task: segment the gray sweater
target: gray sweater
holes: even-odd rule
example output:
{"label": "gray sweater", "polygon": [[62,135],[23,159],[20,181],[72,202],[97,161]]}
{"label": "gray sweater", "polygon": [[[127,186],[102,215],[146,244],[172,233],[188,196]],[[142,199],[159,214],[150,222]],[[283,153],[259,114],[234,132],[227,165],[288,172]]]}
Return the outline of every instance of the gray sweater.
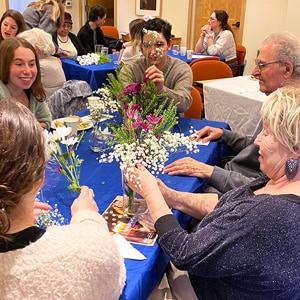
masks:
{"label": "gray sweater", "polygon": [[[167,94],[169,95],[169,99],[174,99],[174,103],[178,104],[177,107],[177,112],[180,116],[184,115],[182,113],[190,107],[192,99],[190,93],[192,89],[192,73],[191,69],[187,63],[176,58],[168,56],[166,65],[162,71],[164,75],[165,81],[164,83],[167,90]],[[125,65],[121,70],[120,75],[122,80],[126,86],[133,82],[140,84],[144,83],[145,73],[147,67],[146,58],[139,58],[133,62]]]}

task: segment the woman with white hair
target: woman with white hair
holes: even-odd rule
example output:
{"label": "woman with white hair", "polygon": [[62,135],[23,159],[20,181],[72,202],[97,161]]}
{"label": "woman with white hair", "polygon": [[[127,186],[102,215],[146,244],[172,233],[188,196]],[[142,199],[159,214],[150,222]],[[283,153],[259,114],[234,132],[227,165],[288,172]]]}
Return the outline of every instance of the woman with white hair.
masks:
{"label": "woman with white hair", "polygon": [[39,57],[40,66],[41,70],[41,75],[42,83],[46,93],[46,99],[48,99],[55,91],[59,90],[63,86],[66,81],[66,78],[59,59],[53,56],[55,53],[55,46],[52,39],[51,35],[43,30],[38,28],[34,28],[20,33],[18,36],[23,38],[33,45]]}

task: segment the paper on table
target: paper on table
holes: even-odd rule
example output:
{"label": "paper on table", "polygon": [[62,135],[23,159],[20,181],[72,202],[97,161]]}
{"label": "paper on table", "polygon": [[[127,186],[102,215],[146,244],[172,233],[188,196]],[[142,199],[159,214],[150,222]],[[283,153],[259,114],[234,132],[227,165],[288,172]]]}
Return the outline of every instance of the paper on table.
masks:
{"label": "paper on table", "polygon": [[118,247],[118,249],[122,257],[124,258],[136,260],[145,260],[146,258],[143,254],[134,248],[122,235],[118,234],[114,234],[113,237]]}
{"label": "paper on table", "polygon": [[[195,142],[199,145],[201,145],[205,146],[209,145],[210,141],[209,141],[205,143],[201,140],[203,139],[201,139],[197,142]],[[194,139],[196,139],[197,135],[198,134],[193,134],[191,137]]]}

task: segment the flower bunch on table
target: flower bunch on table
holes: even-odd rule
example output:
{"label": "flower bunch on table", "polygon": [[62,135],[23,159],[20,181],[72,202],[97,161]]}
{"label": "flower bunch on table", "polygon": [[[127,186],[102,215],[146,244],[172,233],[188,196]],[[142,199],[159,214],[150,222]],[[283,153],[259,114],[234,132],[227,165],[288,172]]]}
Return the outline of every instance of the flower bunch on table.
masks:
{"label": "flower bunch on table", "polygon": [[68,189],[73,192],[80,193],[81,189],[79,179],[80,181],[80,170],[83,160],[79,158],[75,152],[79,145],[85,133],[83,130],[79,137],[69,137],[72,129],[70,127],[60,126],[52,132],[46,132],[47,136],[47,144],[49,155],[57,162],[59,166],[58,171],[66,178],[69,183]]}
{"label": "flower bunch on table", "polygon": [[98,53],[88,53],[88,54],[80,56],[77,57],[77,61],[78,61],[80,65],[88,65],[99,64],[103,64],[111,61],[110,57],[106,54]]}
{"label": "flower bunch on table", "polygon": [[[138,163],[142,164],[151,171],[156,174],[163,171],[164,164],[168,159],[170,153],[182,150],[188,152],[199,152],[197,144],[181,133],[172,133],[171,130],[178,122],[176,105],[169,98],[167,94],[158,93],[155,85],[152,81],[145,79],[143,84],[132,83],[122,89],[119,93],[117,100],[121,111],[123,115],[123,122],[120,124],[107,124],[114,136],[113,147],[111,152],[102,154],[99,160],[101,162],[109,162],[116,161],[120,162],[121,169],[134,166]],[[110,87],[120,84],[117,77],[114,79],[110,78]]]}

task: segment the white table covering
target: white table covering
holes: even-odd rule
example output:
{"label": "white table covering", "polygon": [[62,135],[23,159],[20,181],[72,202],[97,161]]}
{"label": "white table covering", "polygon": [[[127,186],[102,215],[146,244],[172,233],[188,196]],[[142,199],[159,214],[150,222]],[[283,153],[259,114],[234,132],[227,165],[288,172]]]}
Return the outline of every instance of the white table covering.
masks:
{"label": "white table covering", "polygon": [[258,80],[253,79],[249,76],[244,76],[222,79],[210,82],[204,83],[204,96],[205,118],[209,120],[227,122],[233,131],[246,135],[252,136],[258,126],[260,118],[260,111],[262,103],[267,96],[259,90],[259,84]]}

